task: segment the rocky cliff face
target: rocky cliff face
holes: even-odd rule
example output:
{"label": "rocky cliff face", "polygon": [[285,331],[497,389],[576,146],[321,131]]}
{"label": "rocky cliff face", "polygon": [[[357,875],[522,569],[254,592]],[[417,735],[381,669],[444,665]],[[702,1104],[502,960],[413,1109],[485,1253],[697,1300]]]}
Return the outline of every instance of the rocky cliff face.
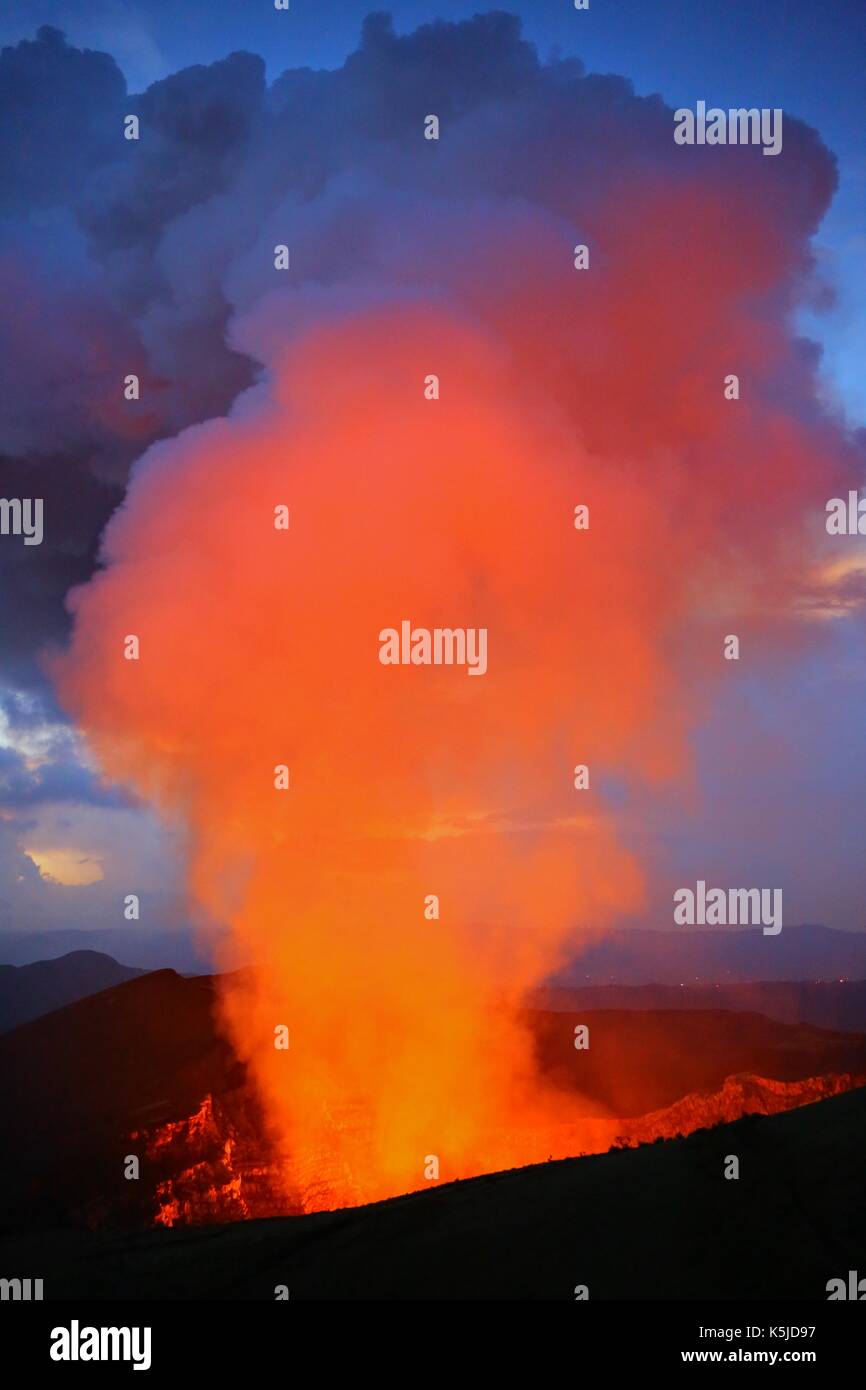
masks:
{"label": "rocky cliff face", "polygon": [[630,1144],[654,1142],[658,1138],[670,1138],[691,1133],[698,1129],[735,1121],[748,1114],[770,1115],[812,1103],[866,1084],[866,1076],[848,1073],[826,1075],[788,1082],[747,1074],[728,1076],[721,1088],[715,1092],[690,1094],[670,1107],[627,1122],[626,1138]]}
{"label": "rocky cliff face", "polygon": [[185,1118],[129,1135],[131,1147],[143,1147],[142,1178],[152,1191],[152,1218],[155,1224],[167,1226],[241,1220],[267,1216],[294,1214],[303,1209],[284,1186],[281,1168],[266,1138],[259,1109],[245,1091],[237,1090],[218,1098],[207,1093],[196,1111]]}
{"label": "rocky cliff face", "polygon": [[[202,1224],[309,1212],[366,1201],[367,1180],[351,1173],[341,1151],[340,1128],[335,1126],[333,1144],[320,1154],[307,1155],[302,1163],[280,1162],[265,1137],[259,1108],[242,1089],[218,1098],[206,1094],[197,1110],[186,1118],[129,1136],[144,1150],[143,1176],[152,1188],[152,1222],[163,1225]],[[536,1130],[490,1135],[488,1171],[605,1151],[612,1146],[634,1146],[688,1134],[752,1114],[769,1115],[808,1104],[866,1084],[866,1074],[843,1073],[812,1077],[790,1083],[749,1074],[730,1075],[718,1090],[692,1093],[669,1107],[630,1119],[606,1118]],[[448,1181],[447,1164],[443,1164],[441,1180]]]}

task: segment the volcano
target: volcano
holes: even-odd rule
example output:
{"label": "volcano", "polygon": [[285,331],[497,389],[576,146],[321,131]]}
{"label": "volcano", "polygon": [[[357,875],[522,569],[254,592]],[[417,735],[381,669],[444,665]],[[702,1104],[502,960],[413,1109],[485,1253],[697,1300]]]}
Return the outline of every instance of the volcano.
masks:
{"label": "volcano", "polygon": [[[184,978],[167,969],[144,975],[33,1021],[0,1038],[0,1101],[6,1129],[7,1179],[3,1188],[2,1223],[10,1231],[23,1224],[131,1228],[208,1224],[314,1212],[365,1202],[366,1179],[347,1156],[365,1152],[367,1118],[360,1104],[332,1113],[321,1145],[298,1159],[275,1142],[248,1073],[215,1024],[216,977]],[[561,1119],[489,1132],[483,1171],[502,1170],[675,1138],[754,1114],[772,1115],[866,1085],[866,1036],[769,1019],[757,1013],[728,1010],[583,1009],[578,1011],[525,1010],[538,1076],[561,1101]],[[577,1025],[588,1027],[591,1046],[580,1053],[572,1046]],[[124,1171],[129,1156],[138,1159],[139,1177],[131,1181]],[[440,1179],[449,1180],[446,1155]]]}

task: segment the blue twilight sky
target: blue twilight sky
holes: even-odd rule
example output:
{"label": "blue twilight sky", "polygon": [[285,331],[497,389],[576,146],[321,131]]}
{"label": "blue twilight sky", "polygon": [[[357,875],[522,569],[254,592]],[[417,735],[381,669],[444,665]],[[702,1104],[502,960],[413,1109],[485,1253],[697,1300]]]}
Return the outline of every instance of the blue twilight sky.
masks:
{"label": "blue twilight sky", "polygon": [[[657,866],[646,923],[668,926],[671,885],[695,879],[694,865],[719,881],[784,883],[788,918],[848,928],[865,927],[866,861],[861,846],[866,794],[866,741],[862,736],[866,672],[866,638],[858,613],[830,623],[819,651],[760,673],[718,696],[694,738],[699,796],[689,808],[635,798],[623,822],[631,844]],[[571,0],[514,0],[496,7],[520,15],[542,58],[554,53],[579,57],[588,70],[628,77],[640,96],[658,92],[669,105],[776,106],[814,126],[838,160],[839,190],[814,242],[822,279],[836,302],[801,312],[800,326],[823,347],[826,399],[852,423],[866,424],[866,4],[861,0],[590,0],[589,11],[576,11]],[[0,929],[118,925],[118,904],[127,891],[149,893],[152,925],[169,927],[183,920],[180,844],[150,814],[99,787],[79,742],[18,662],[14,642],[8,668],[0,671]],[[399,34],[436,19],[461,20],[487,8],[476,0],[409,0],[387,6],[363,0],[293,0],[287,13],[265,0],[4,0],[0,20],[0,44],[14,45],[47,23],[63,30],[70,45],[112,53],[134,93],[188,65],[212,63],[239,49],[263,55],[271,82],[288,68],[337,68],[356,47],[363,19],[373,9],[390,11]],[[96,467],[75,504],[82,517],[82,541],[71,534],[62,570],[75,582],[88,577],[87,517],[104,515],[111,469]],[[30,224],[11,217],[2,225],[11,246],[50,244],[55,214],[40,214]],[[763,748],[764,774],[757,782],[739,741],[742,728]],[[227,392],[247,384],[225,363]],[[18,614],[23,635],[38,620]],[[49,626],[45,637],[56,641],[60,629]],[[72,259],[80,252],[71,240],[66,253]],[[109,354],[125,350],[107,338]]]}

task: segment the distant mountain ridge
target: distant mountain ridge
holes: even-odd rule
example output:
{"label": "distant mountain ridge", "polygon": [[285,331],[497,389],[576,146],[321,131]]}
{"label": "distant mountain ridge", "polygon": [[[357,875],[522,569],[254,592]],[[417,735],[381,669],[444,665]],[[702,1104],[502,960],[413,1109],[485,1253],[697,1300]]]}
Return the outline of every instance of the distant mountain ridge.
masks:
{"label": "distant mountain ridge", "polygon": [[207,949],[205,938],[191,929],[157,930],[127,924],[120,927],[97,928],[88,930],[62,929],[43,931],[5,930],[0,933],[0,963],[21,966],[40,960],[46,960],[83,950],[106,954],[120,960],[135,960],[140,968],[151,970],[170,968],[184,974],[210,973],[214,967],[214,961]]}
{"label": "distant mountain ridge", "polygon": [[866,980],[866,931],[851,932],[811,925],[784,926],[779,936],[765,936],[760,928],[705,927],[662,930],[619,930],[587,933],[582,942],[578,940],[570,962],[547,980],[546,984],[574,988],[591,985],[631,984],[684,985],[771,981],[829,981],[843,979]]}
{"label": "distant mountain ridge", "polygon": [[654,984],[628,985],[593,985],[575,988],[543,987],[531,992],[526,1001],[530,1007],[557,1012],[570,1012],[582,1010],[696,1010],[717,1009],[759,1013],[770,1019],[786,1023],[806,1023],[821,1028],[842,1031],[866,1032],[866,979],[841,981],[776,981],[674,986]]}
{"label": "distant mountain ridge", "polygon": [[140,968],[121,965],[110,956],[95,951],[79,950],[54,959],[37,961],[23,966],[0,965],[0,1034],[62,1007],[147,973]]}
{"label": "distant mountain ridge", "polygon": [[[569,962],[543,983],[566,987],[618,984],[703,984],[774,981],[866,980],[866,930],[847,931],[810,924],[785,925],[777,937],[764,936],[760,928],[711,927],[707,928],[576,930]],[[219,936],[207,936],[188,928],[154,931],[132,925],[90,930],[0,931],[0,962],[22,965],[84,949],[107,954],[119,960],[135,960],[138,966],[150,970],[173,969],[182,974],[211,974],[217,967],[215,952]]]}

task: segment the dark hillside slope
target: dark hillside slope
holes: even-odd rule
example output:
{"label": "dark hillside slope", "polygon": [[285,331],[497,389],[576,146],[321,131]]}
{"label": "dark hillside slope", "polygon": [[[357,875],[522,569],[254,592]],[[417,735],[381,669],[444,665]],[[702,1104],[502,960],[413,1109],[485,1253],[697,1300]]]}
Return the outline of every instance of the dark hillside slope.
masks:
{"label": "dark hillside slope", "polygon": [[[741,1120],[689,1138],[493,1175],[370,1206],[325,1214],[125,1235],[83,1232],[48,1232],[7,1242],[0,1250],[5,1271],[44,1270],[46,1299],[69,1297],[171,1299],[273,1299],[276,1284],[288,1285],[291,1299],[573,1299],[576,1284],[588,1285],[590,1299],[688,1299],[721,1298],[826,1300],[826,1281],[866,1267],[866,1204],[863,1200],[863,1174],[866,1169],[866,1090],[861,1089],[781,1115]],[[739,1181],[723,1178],[724,1158],[733,1153],[741,1160]]]}
{"label": "dark hillside slope", "polygon": [[0,965],[0,1033],[4,1032],[96,993],[147,973],[138,968],[121,965],[109,955],[89,950],[78,950],[56,958],[37,961],[22,966]]}

